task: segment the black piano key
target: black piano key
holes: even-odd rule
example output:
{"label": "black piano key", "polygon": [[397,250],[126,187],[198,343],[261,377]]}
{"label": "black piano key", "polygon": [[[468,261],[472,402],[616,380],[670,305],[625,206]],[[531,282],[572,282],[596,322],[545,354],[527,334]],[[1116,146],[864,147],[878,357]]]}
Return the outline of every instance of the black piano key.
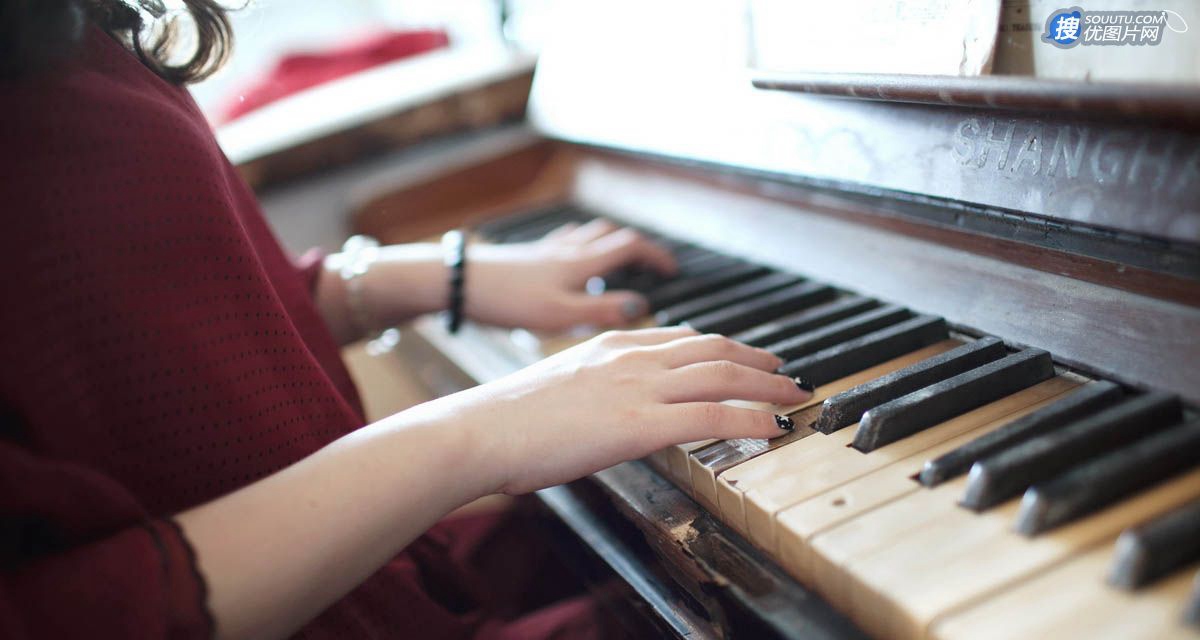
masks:
{"label": "black piano key", "polygon": [[790,314],[733,335],[732,339],[757,347],[765,347],[786,338],[819,328],[878,307],[881,303],[876,300],[851,295],[813,308]]}
{"label": "black piano key", "polygon": [[910,310],[894,305],[886,305],[785,339],[770,345],[765,348],[784,360],[789,361],[821,350],[911,318],[913,314]]}
{"label": "black piano key", "polygon": [[1118,538],[1113,563],[1108,576],[1108,582],[1114,586],[1129,590],[1139,589],[1200,559],[1200,499],[1188,504],[1150,521],[1124,531]]}
{"label": "black piano key", "polygon": [[1072,468],[1060,476],[1030,487],[1023,496],[1016,522],[1016,530],[1026,535],[1035,535],[1103,508],[1132,494],[1159,483],[1200,464],[1200,421],[1172,427]]}
{"label": "black piano key", "polygon": [[566,221],[583,214],[564,207],[555,207],[538,211],[505,216],[483,222],[475,226],[476,231],[493,240],[500,238],[505,234],[517,230],[523,226],[537,224],[549,219],[562,219]]}
{"label": "black piano key", "polygon": [[701,250],[677,261],[677,273],[671,276],[664,275],[652,269],[636,265],[626,266],[602,277],[595,287],[589,281],[589,291],[596,293],[617,290],[631,290],[645,293],[662,286],[673,280],[697,276],[741,263],[738,259],[710,252],[706,250]]}
{"label": "black piano key", "polygon": [[859,421],[865,412],[872,408],[1005,356],[1007,352],[1002,340],[992,337],[985,337],[914,364],[848,390],[826,399],[814,428],[823,433],[829,434]]}
{"label": "black piano key", "polygon": [[497,241],[505,244],[512,243],[527,242],[539,240],[552,231],[572,221],[563,219],[548,219],[521,226],[516,229],[505,232],[497,238]]}
{"label": "black piano key", "polygon": [[489,237],[494,241],[504,243],[520,242],[538,239],[555,229],[571,222],[582,223],[589,221],[591,217],[576,211],[565,209],[561,209],[533,216],[501,229],[490,232]]}
{"label": "black piano key", "polygon": [[1184,607],[1183,619],[1184,623],[1200,630],[1200,571],[1198,571],[1194,580],[1191,592]]}
{"label": "black piano key", "polygon": [[966,473],[975,462],[1015,445],[1063,426],[1117,402],[1122,394],[1120,387],[1112,382],[1098,381],[1084,386],[1066,397],[971,441],[956,449],[925,463],[918,480],[926,486],[932,487]]}
{"label": "black piano key", "polygon": [[919,315],[913,318],[822,350],[786,363],[779,372],[790,377],[802,377],[815,386],[820,386],[948,338],[948,329],[944,319],[929,315]]}
{"label": "black piano key", "polygon": [[752,279],[767,273],[768,269],[763,266],[739,261],[728,266],[705,274],[673,280],[662,286],[650,291],[646,294],[652,310],[659,310],[692,298],[699,297]]}
{"label": "black piano key", "polygon": [[976,462],[971,468],[962,505],[973,510],[983,510],[1020,494],[1029,486],[1050,478],[1075,465],[1178,422],[1181,417],[1181,408],[1177,397],[1161,392],[1150,392],[1127,400],[1043,435],[1036,437]]}
{"label": "black piano key", "polygon": [[1053,362],[1048,352],[1036,349],[1029,349],[1013,354],[921,389],[871,409],[862,417],[852,445],[860,451],[869,452],[952,418],[1050,378],[1054,375]]}
{"label": "black piano key", "polygon": [[685,324],[702,333],[716,333],[728,335],[762,323],[781,315],[816,305],[831,300],[837,296],[836,290],[827,285],[814,282],[800,282],[776,291],[688,319]]}
{"label": "black piano key", "polygon": [[737,303],[755,298],[803,281],[801,277],[786,273],[770,273],[718,291],[673,305],[657,312],[654,319],[662,326],[674,326],[684,321]]}

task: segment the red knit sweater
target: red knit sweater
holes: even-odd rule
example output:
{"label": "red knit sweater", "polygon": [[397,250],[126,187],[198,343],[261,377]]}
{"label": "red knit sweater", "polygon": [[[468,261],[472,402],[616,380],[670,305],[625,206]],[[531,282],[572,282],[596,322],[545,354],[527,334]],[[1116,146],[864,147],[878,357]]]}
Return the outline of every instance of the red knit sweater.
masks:
{"label": "red knit sweater", "polygon": [[[272,236],[249,189],[227,161],[188,93],[159,79],[107,35],[92,28],[79,55],[53,74],[0,86],[0,282],[0,638],[65,638],[206,637],[212,634],[202,586],[186,541],[169,516],[264,477],[302,458],[362,423],[356,392],[309,294],[317,264],[294,265]],[[483,615],[463,593],[466,580],[445,563],[448,540],[435,530],[304,629],[304,637],[457,637],[475,631]]]}

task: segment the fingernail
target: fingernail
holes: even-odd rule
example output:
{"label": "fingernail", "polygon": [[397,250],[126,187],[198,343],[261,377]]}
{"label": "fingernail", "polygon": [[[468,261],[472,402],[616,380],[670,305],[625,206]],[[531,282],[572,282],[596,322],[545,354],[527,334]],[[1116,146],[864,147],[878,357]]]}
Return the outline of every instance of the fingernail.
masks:
{"label": "fingernail", "polygon": [[811,393],[815,390],[815,386],[810,382],[804,378],[800,376],[793,377],[793,381],[800,390]]}
{"label": "fingernail", "polygon": [[792,419],[786,416],[780,415],[774,415],[775,421],[778,427],[782,430],[790,432],[794,430],[794,423]]}
{"label": "fingernail", "polygon": [[631,299],[624,302],[622,306],[622,313],[626,318],[631,320],[641,317],[644,313],[644,309],[645,305],[641,300]]}

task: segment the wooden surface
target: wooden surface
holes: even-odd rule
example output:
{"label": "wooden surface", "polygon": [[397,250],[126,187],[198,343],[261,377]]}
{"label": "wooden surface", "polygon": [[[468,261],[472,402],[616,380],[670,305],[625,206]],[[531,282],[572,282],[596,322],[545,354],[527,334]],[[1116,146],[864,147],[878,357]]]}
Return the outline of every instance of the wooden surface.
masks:
{"label": "wooden surface", "polygon": [[535,140],[512,151],[479,162],[445,171],[432,178],[398,188],[383,183],[360,197],[352,214],[352,224],[356,232],[372,235],[387,243],[410,242],[423,239],[446,230],[480,221],[500,214],[528,210],[564,201],[568,198],[574,170],[574,153],[559,144],[543,140]]}
{"label": "wooden surface", "polygon": [[627,463],[596,474],[595,479],[613,498],[615,504],[641,529],[667,566],[675,568],[674,578],[702,605],[717,627],[733,638],[781,638],[812,639],[861,637],[860,632],[844,618],[832,611],[810,591],[798,585],[692,501],[640,463]]}

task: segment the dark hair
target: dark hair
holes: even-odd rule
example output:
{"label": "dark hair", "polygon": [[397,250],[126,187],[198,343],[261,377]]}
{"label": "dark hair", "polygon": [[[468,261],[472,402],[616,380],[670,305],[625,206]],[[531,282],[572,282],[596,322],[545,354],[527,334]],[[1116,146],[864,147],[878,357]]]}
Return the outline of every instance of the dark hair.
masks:
{"label": "dark hair", "polygon": [[220,68],[230,54],[233,42],[231,26],[224,7],[215,0],[183,0],[194,31],[194,47],[190,56],[176,63],[170,61],[172,50],[180,40],[180,21],[177,16],[168,16],[162,0],[0,0],[0,76],[9,77],[25,75],[42,69],[74,52],[88,23],[95,24],[127,47],[152,71],[173,84],[182,84],[202,80]]}

